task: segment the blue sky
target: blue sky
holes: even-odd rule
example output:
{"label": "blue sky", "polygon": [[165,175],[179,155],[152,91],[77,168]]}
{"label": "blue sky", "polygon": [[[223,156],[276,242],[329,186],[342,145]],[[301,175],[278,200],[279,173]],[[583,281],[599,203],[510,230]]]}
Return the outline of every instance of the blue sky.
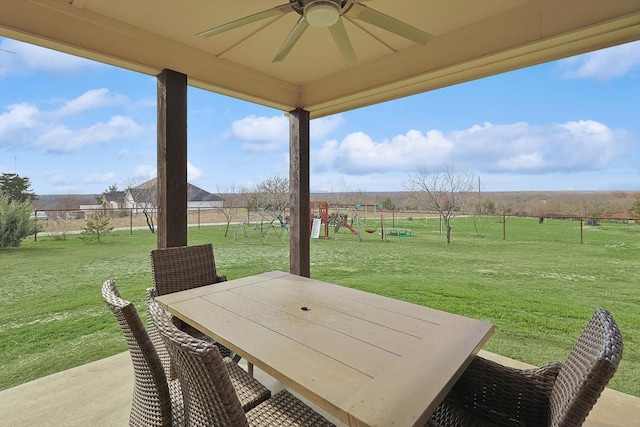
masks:
{"label": "blue sky", "polygon": [[[568,190],[640,190],[640,41],[311,121],[311,191],[404,191],[409,176],[421,168],[434,173],[450,167],[457,171],[471,171],[481,178],[483,191]],[[139,74],[5,38],[0,38],[0,173],[11,172],[29,178],[36,194],[77,194],[100,193],[113,183],[121,189],[143,182],[156,175],[156,78]],[[283,112],[189,87],[188,98],[188,157],[190,182],[212,192],[252,187],[268,177],[288,177],[288,121]]]}

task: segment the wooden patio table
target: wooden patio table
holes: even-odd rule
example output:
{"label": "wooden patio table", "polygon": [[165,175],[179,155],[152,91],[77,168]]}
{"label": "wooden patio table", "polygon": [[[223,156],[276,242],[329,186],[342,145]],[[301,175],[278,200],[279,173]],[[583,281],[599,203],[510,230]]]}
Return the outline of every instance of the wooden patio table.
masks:
{"label": "wooden patio table", "polygon": [[321,407],[349,426],[422,426],[494,330],[492,324],[402,301],[279,271],[274,271],[161,296],[156,300],[171,313],[209,335],[288,387]]}

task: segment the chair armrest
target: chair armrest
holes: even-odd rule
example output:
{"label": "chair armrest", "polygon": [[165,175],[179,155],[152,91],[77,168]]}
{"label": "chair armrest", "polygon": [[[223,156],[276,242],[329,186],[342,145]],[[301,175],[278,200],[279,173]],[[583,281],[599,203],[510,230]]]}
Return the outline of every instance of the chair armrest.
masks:
{"label": "chair armrest", "polygon": [[528,423],[536,419],[540,420],[539,424],[533,421],[530,425],[546,425],[549,415],[549,397],[554,383],[562,364],[555,362],[540,368],[526,369],[519,369],[508,367],[486,359],[476,356],[470,365],[447,396],[444,404],[451,404],[470,409],[482,419],[496,422],[494,424],[519,425],[518,420],[527,420]]}

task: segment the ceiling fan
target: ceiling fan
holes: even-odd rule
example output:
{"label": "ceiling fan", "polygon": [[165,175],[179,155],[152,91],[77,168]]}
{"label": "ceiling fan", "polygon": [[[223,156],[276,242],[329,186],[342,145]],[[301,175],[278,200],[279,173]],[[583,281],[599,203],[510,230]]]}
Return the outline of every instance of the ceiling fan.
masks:
{"label": "ceiling fan", "polygon": [[265,19],[294,12],[301,16],[275,56],[272,62],[283,62],[309,25],[328,29],[344,59],[348,63],[355,62],[357,58],[343,23],[343,18],[362,21],[423,45],[427,43],[433,36],[419,29],[376,10],[361,4],[362,0],[289,0],[289,2],[221,25],[199,33],[200,36],[210,37],[249,24]]}

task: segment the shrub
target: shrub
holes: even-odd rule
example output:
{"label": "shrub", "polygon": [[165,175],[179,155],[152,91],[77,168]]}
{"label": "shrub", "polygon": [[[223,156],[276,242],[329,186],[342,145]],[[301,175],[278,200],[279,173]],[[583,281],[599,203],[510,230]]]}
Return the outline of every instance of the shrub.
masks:
{"label": "shrub", "polygon": [[90,217],[86,219],[86,224],[81,233],[82,237],[89,240],[97,240],[99,243],[101,240],[101,236],[108,235],[112,231],[113,227],[109,227],[110,219],[107,215],[101,215],[95,214]]}
{"label": "shrub", "polygon": [[0,248],[9,247],[15,247],[19,246],[21,241],[31,233],[32,229],[32,222],[29,218],[31,208],[29,202],[23,202],[11,201],[0,192]]}
{"label": "shrub", "polygon": [[49,222],[48,235],[54,240],[61,241],[66,239],[66,233],[63,222],[60,218],[56,218]]}

